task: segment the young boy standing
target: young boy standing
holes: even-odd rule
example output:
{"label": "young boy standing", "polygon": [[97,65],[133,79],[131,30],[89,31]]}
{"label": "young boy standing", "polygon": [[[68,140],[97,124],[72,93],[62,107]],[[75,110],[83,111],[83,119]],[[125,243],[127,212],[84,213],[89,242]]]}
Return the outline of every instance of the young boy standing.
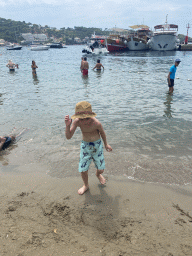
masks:
{"label": "young boy standing", "polygon": [[180,59],[176,59],[175,62],[175,63],[170,69],[170,71],[168,75],[168,79],[169,93],[173,93],[174,87],[174,83],[175,75],[177,68],[177,67],[180,63],[181,61]]}
{"label": "young boy standing", "polygon": [[[95,118],[96,114],[92,112],[92,108],[90,102],[83,101],[76,104],[75,113],[70,120],[69,115],[65,116],[66,131],[65,132],[67,139],[71,139],[77,127],[80,127],[82,133],[83,139],[81,143],[79,167],[79,171],[84,182],[84,186],[79,189],[78,192],[81,195],[85,193],[89,188],[88,181],[88,170],[92,159],[97,169],[96,171],[96,175],[99,180],[101,184],[105,184],[106,181],[102,174],[105,168],[105,162],[103,152],[103,147],[101,139],[102,138],[106,150],[110,152],[112,150],[111,146],[107,142],[106,135],[102,126],[100,122]],[[73,124],[72,119],[74,119]]]}

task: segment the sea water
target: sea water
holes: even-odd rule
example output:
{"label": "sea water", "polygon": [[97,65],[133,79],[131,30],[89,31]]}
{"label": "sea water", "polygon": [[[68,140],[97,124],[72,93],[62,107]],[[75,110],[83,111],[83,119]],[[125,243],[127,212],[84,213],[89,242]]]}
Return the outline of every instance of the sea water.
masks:
{"label": "sea water", "polygon": [[[175,184],[192,184],[192,137],[191,133],[192,127],[192,52],[181,52],[177,51],[159,52],[151,51],[116,53],[99,57],[104,67],[104,71],[98,72],[92,70],[96,63],[98,57],[88,56],[88,60],[90,68],[88,77],[82,77],[80,66],[83,46],[70,46],[62,49],[50,49],[46,51],[31,51],[28,46],[19,51],[7,51],[5,47],[0,47],[0,129],[1,135],[9,134],[13,129],[27,128],[28,132],[16,144],[14,148],[10,150],[0,158],[1,170],[5,173],[8,169],[14,171],[14,167],[32,162],[40,162],[48,166],[49,174],[58,177],[65,177],[71,175],[78,175],[79,144],[82,139],[80,129],[76,132],[71,140],[66,140],[64,118],[66,114],[73,115],[75,110],[75,103],[85,100],[92,104],[92,108],[101,122],[107,135],[107,140],[113,149],[112,153],[106,153],[106,174],[120,176],[141,181]],[[181,62],[177,69],[173,96],[168,94],[167,75],[176,58],[180,58]],[[11,74],[6,66],[9,59],[18,64],[20,68]],[[37,77],[32,77],[31,63],[34,59],[37,66]]]}

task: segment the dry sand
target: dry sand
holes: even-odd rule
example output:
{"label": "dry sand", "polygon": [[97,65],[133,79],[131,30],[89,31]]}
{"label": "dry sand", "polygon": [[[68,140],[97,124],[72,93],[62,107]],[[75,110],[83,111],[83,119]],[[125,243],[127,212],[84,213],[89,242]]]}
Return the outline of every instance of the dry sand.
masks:
{"label": "dry sand", "polygon": [[190,186],[181,187],[142,183],[109,177],[105,186],[100,185],[95,177],[90,178],[90,189],[82,196],[77,195],[77,190],[82,184],[81,178],[65,178],[61,179],[50,177],[37,163],[19,168],[18,172],[10,173],[1,172],[0,179],[0,193],[1,197],[0,212],[0,256],[37,256],[60,255],[69,256],[73,255],[116,256],[132,255],[147,256],[173,256],[192,255],[192,190]]}

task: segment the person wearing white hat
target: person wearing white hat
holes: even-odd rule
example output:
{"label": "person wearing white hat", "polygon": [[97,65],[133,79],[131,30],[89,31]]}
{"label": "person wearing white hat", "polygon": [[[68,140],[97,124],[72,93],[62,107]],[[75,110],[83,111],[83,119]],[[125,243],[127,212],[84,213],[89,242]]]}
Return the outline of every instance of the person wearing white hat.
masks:
{"label": "person wearing white hat", "polygon": [[[105,162],[103,152],[103,145],[101,139],[102,138],[106,150],[110,152],[112,150],[111,146],[107,142],[106,135],[102,126],[100,122],[95,118],[96,114],[92,112],[92,108],[90,103],[86,101],[82,101],[78,103],[77,102],[75,110],[75,115],[71,116],[71,120],[68,115],[65,116],[65,120],[66,128],[65,134],[67,139],[71,139],[77,127],[81,128],[83,139],[81,143],[80,159],[79,164],[79,171],[83,180],[84,184],[78,191],[80,195],[84,194],[89,188],[88,179],[88,170],[91,163],[93,159],[96,169],[96,175],[100,182],[100,183],[104,185],[106,181],[102,174],[105,168]],[[73,124],[72,119],[74,119]]]}
{"label": "person wearing white hat", "polygon": [[175,75],[177,68],[177,67],[180,63],[181,61],[180,59],[176,59],[175,62],[175,63],[170,69],[170,71],[168,75],[168,79],[169,93],[173,93],[174,89],[174,83]]}

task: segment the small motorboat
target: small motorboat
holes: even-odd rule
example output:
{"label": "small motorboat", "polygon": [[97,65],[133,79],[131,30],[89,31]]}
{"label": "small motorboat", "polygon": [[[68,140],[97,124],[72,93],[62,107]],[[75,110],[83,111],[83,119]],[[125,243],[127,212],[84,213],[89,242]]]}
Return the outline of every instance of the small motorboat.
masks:
{"label": "small motorboat", "polygon": [[48,50],[50,47],[46,45],[31,45],[31,50],[34,51],[39,51]]}
{"label": "small motorboat", "polygon": [[15,45],[14,44],[7,46],[7,50],[21,50],[22,48],[23,47],[19,45]]}
{"label": "small motorboat", "polygon": [[65,47],[64,47],[62,43],[51,43],[46,45],[49,46],[51,48],[67,48]]}
{"label": "small motorboat", "polygon": [[87,55],[107,55],[109,52],[107,48],[107,43],[105,39],[106,38],[102,38],[98,36],[95,36],[95,32],[93,36],[92,34],[91,41],[87,43],[87,46],[82,50],[82,54],[83,53]]}

